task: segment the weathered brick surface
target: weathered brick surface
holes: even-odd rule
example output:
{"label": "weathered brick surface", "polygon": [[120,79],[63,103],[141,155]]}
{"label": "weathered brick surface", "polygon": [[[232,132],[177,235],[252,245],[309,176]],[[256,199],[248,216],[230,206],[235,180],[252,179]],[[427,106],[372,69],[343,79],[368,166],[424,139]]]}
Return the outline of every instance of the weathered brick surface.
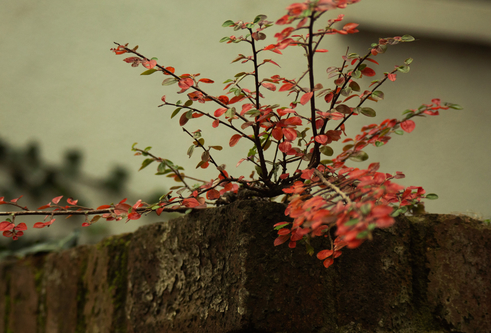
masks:
{"label": "weathered brick surface", "polygon": [[[0,333],[53,332],[316,332],[491,332],[491,228],[477,221],[450,215],[427,215],[420,217],[400,217],[393,228],[376,231],[373,242],[366,242],[356,250],[345,250],[332,267],[326,270],[317,258],[308,256],[300,243],[294,251],[286,246],[272,247],[275,232],[271,227],[274,223],[285,220],[283,205],[254,201],[241,201],[218,209],[196,212],[169,222],[144,226],[134,233],[111,237],[94,246],[82,246],[59,253],[0,263]],[[316,247],[328,246],[326,238],[316,238]]]}

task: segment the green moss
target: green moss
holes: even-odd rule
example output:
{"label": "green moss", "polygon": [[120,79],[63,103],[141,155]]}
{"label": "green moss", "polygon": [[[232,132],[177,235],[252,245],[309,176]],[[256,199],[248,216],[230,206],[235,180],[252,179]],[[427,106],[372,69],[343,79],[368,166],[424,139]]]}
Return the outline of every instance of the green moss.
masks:
{"label": "green moss", "polygon": [[86,296],[87,290],[85,286],[85,279],[88,263],[88,256],[86,256],[81,263],[80,272],[79,278],[77,282],[77,294],[76,298],[77,302],[77,322],[75,332],[82,333],[86,332],[86,327],[87,325],[85,319],[84,311],[86,300]]}
{"label": "green moss", "polygon": [[127,291],[127,274],[128,252],[129,246],[131,242],[127,237],[122,237],[115,240],[108,248],[108,253],[112,259],[109,265],[108,277],[109,289],[112,295],[112,301],[114,305],[114,313],[112,326],[114,332],[119,332],[124,333],[126,330],[124,310],[126,301]]}
{"label": "green moss", "polygon": [[123,235],[108,237],[96,245],[97,250],[105,250],[109,259],[107,275],[108,279],[109,289],[114,307],[113,319],[111,332],[126,332],[126,321],[124,311],[126,301],[127,289],[126,285],[127,281],[127,274],[128,252],[129,246],[131,242],[131,235]]}
{"label": "green moss", "polygon": [[44,274],[44,270],[41,268],[35,269],[34,274],[35,289],[38,296],[38,309],[36,318],[37,324],[37,333],[44,333],[46,329],[46,307],[47,309],[46,296],[42,292],[42,285]]}

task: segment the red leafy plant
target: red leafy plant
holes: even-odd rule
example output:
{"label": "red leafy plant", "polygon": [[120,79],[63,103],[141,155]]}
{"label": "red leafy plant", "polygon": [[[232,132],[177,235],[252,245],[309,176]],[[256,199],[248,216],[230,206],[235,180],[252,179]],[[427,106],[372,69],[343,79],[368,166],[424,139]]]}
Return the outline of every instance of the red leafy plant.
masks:
{"label": "red leafy plant", "polygon": [[[111,50],[117,55],[130,54],[124,61],[134,67],[141,65],[147,69],[141,75],[162,74],[167,77],[161,82],[164,86],[177,84],[186,101],[171,102],[163,95],[161,106],[175,108],[170,118],[179,117],[179,124],[190,137],[192,143],[187,152],[189,158],[197,148],[202,151],[197,168],[216,167],[217,177],[208,181],[189,176],[183,172],[183,168],[150,152],[151,147],[140,149],[133,145],[132,150],[144,157],[140,170],[157,162],[157,174],[173,178],[182,185],[173,187],[155,203],[145,203],[140,200],[133,205],[125,203],[126,199],[114,205],[104,205],[94,209],[77,206],[77,201],[69,198],[66,206],[60,205],[61,196],[36,211],[20,206],[15,199],[7,201],[0,197],[0,204],[11,204],[22,210],[3,214],[12,216],[0,224],[4,236],[18,239],[27,228],[25,223],[14,224],[16,215],[46,215],[45,222],[34,223],[34,228],[49,227],[55,220],[54,215],[86,215],[85,227],[103,218],[109,220],[135,220],[153,211],[159,215],[165,211],[187,212],[226,202],[232,193],[240,198],[279,198],[288,204],[285,212],[294,222],[280,222],[273,226],[278,233],[274,246],[288,243],[289,248],[295,248],[298,242],[303,243],[311,256],[315,251],[310,241],[314,237],[327,237],[330,241],[330,247],[317,251],[317,257],[328,268],[340,254],[343,247],[356,248],[367,239],[371,239],[374,228],[386,228],[393,225],[395,216],[423,208],[421,199],[436,199],[436,194],[427,194],[423,188],[412,186],[405,188],[392,180],[404,178],[402,171],[393,175],[379,171],[379,163],[371,163],[366,170],[346,165],[348,161],[365,161],[369,157],[363,150],[367,145],[383,146],[396,134],[411,133],[416,126],[412,118],[439,115],[439,110],[462,109],[459,105],[441,102],[436,99],[415,109],[406,110],[401,120],[387,119],[378,124],[364,126],[355,138],[346,138],[345,122],[353,116],[376,117],[376,110],[365,105],[367,101],[377,102],[384,99],[384,93],[378,89],[386,80],[395,81],[399,73],[408,73],[412,58],[379,76],[365,89],[360,88],[361,78],[378,76],[373,68],[379,63],[373,58],[386,52],[388,46],[415,41],[410,35],[382,38],[372,44],[364,56],[346,51],[340,66],[327,67],[326,72],[314,73],[314,60],[329,50],[319,48],[324,37],[336,34],[343,35],[357,33],[358,24],[352,23],[341,24],[343,14],[322,22],[322,28],[315,28],[315,24],[329,11],[355,3],[360,0],[309,0],[287,6],[288,13],[275,22],[268,21],[266,15],[259,15],[251,22],[227,20],[222,26],[232,28],[239,36],[232,35],[219,40],[229,44],[245,43],[250,45],[250,55],[239,54],[232,62],[240,62],[248,66],[246,70],[225,81],[224,94],[219,95],[208,93],[204,86],[215,82],[208,78],[199,78],[199,74],[177,74],[174,67],[160,65],[155,58],[149,58],[138,52],[138,46],[131,48],[121,44]],[[201,116],[215,127],[228,128],[232,134],[228,143],[231,148],[243,139],[252,146],[236,166],[247,161],[254,169],[250,176],[235,176],[213,158],[213,152],[222,150],[222,146],[206,145],[201,129],[189,131],[184,126],[194,123]],[[261,77],[261,66],[280,66],[269,57],[291,47],[302,50],[306,60],[306,69],[295,78],[276,76]],[[265,101],[264,89],[292,97],[288,106]],[[264,42],[267,37],[265,31],[275,25],[282,28],[274,36],[273,43]],[[322,159],[334,155],[332,142],[346,143],[337,157]],[[329,88],[321,84],[315,74],[330,81]],[[209,112],[203,109],[202,104],[215,105],[215,111]],[[244,83],[246,78],[251,79],[252,85]]]}

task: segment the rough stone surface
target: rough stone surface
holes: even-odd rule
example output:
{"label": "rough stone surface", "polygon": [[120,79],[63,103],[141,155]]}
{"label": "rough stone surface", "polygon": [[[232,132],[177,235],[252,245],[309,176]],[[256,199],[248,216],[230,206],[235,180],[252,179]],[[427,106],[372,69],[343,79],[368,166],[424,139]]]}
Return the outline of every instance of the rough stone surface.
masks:
{"label": "rough stone surface", "polygon": [[[260,201],[239,201],[227,206],[192,213],[169,222],[144,226],[134,233],[111,237],[94,246],[82,246],[65,251],[0,263],[0,333],[119,332],[313,332],[317,333],[382,332],[491,332],[491,228],[469,218],[449,215],[429,215],[399,218],[394,228],[375,231],[373,242],[366,242],[355,250],[345,250],[330,269],[325,269],[319,260],[308,255],[300,242],[297,249],[290,249],[286,246],[272,247],[276,234],[271,225],[284,220],[284,206]],[[314,244],[317,249],[329,246],[326,238],[315,238]]]}

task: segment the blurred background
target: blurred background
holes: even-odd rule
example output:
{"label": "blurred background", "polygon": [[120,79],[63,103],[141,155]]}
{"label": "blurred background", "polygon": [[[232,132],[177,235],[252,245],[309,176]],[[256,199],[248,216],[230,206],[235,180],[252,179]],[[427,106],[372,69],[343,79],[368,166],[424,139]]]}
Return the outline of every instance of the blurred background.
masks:
{"label": "blurred background", "polygon": [[[0,195],[9,199],[25,195],[19,203],[35,208],[60,195],[78,198],[81,204],[95,207],[128,198],[131,204],[137,200],[154,201],[170,187],[176,185],[171,179],[155,175],[154,165],[137,173],[143,159],[132,155],[131,146],[136,141],[141,149],[151,145],[153,153],[184,167],[187,174],[206,180],[216,177],[216,170],[193,170],[199,161],[200,152],[189,159],[186,152],[192,141],[178,125],[178,118],[170,119],[173,108],[157,108],[164,93],[169,101],[186,100],[185,96],[176,95],[177,86],[162,86],[163,75],[139,76],[144,67],[133,68],[122,60],[128,55],[116,56],[108,50],[117,42],[140,46],[139,51],[148,57],[157,57],[160,65],[176,67],[176,74],[195,73],[214,80],[216,84],[203,86],[212,95],[222,95],[222,82],[242,71],[252,71],[250,64],[230,63],[239,53],[249,55],[247,43],[225,44],[217,42],[223,37],[241,33],[220,26],[226,19],[250,21],[258,14],[265,14],[273,22],[286,13],[285,8],[293,0],[236,0],[138,1],[132,0],[100,1],[51,0],[45,1],[3,0],[0,15],[0,72]],[[382,37],[412,34],[418,41],[389,47],[387,52],[376,57],[380,65],[372,66],[380,77],[411,56],[414,60],[408,74],[399,73],[396,82],[387,82],[380,88],[385,94],[385,100],[367,105],[377,110],[377,117],[372,119],[356,117],[347,123],[348,136],[355,136],[364,124],[379,123],[387,118],[400,118],[402,112],[437,98],[462,105],[464,111],[444,110],[440,116],[416,119],[416,129],[410,134],[394,137],[387,146],[366,148],[370,160],[352,166],[364,167],[375,160],[381,163],[381,172],[403,171],[406,175],[401,184],[422,186],[430,193],[437,193],[440,199],[425,203],[430,213],[463,213],[488,219],[491,215],[489,198],[491,158],[487,130],[491,117],[485,99],[491,70],[490,57],[491,35],[490,25],[491,5],[488,1],[426,0],[364,0],[343,10],[335,10],[324,16],[324,20],[345,14],[343,23],[356,22],[361,33],[345,36],[327,36],[323,43],[329,52],[316,57],[317,79],[327,87],[329,83],[325,70],[328,66],[339,66],[348,45],[351,52],[366,54],[371,43]],[[138,221],[100,222],[82,231],[82,243],[92,243],[109,234],[132,231],[142,224],[164,220],[170,217],[152,215]],[[305,60],[300,49],[288,48],[282,56],[272,53],[266,55],[282,67],[264,66],[263,77],[275,74],[298,79],[305,67]],[[227,164],[227,171],[233,175],[249,175],[252,168],[244,163],[236,170],[236,162],[246,155],[250,147],[243,141],[232,150],[226,149],[213,155],[218,162]],[[207,145],[226,145],[232,133],[221,127],[214,129],[202,118],[188,122],[186,128],[190,131],[201,129]],[[81,220],[60,218],[47,230],[28,230],[27,235],[41,240],[49,236],[62,237],[81,225]],[[265,92],[270,104],[287,104],[286,94]],[[275,42],[273,35],[279,28],[266,29],[265,45]],[[29,226],[43,218],[23,219]],[[205,104],[205,110],[214,111],[215,106]],[[0,206],[0,210],[11,210],[6,206]]]}

